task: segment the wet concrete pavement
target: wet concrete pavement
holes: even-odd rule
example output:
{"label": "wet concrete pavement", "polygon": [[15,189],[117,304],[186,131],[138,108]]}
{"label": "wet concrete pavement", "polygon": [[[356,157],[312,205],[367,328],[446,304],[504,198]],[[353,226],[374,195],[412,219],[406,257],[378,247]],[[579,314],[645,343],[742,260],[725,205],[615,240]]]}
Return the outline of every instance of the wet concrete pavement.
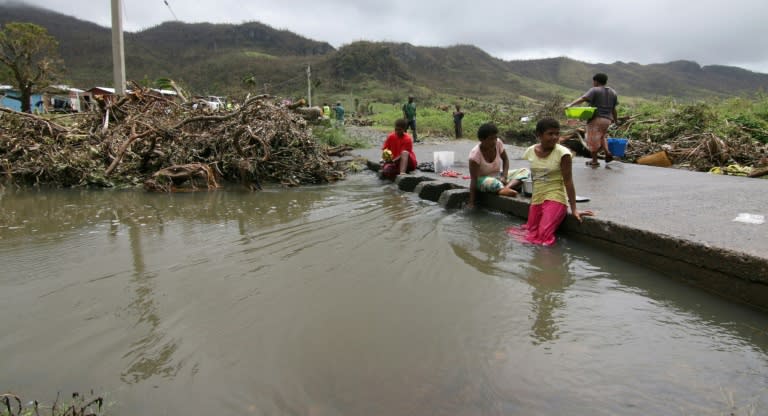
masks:
{"label": "wet concrete pavement", "polygon": [[[578,203],[579,208],[593,210],[596,215],[579,224],[570,215],[560,230],[571,238],[583,238],[630,260],[639,262],[724,296],[768,309],[768,223],[754,224],[733,221],[742,214],[760,215],[768,219],[768,180],[718,175],[674,169],[627,164],[618,161],[596,168],[586,166],[584,158],[576,157],[572,166],[577,195],[590,198],[589,202]],[[440,177],[437,173],[416,172],[397,181],[401,190],[419,192],[423,198],[437,200],[435,193],[442,196],[440,203],[448,208],[458,207],[467,198],[469,179]],[[416,144],[415,152],[419,162],[432,161],[434,151],[454,151],[456,162],[453,169],[468,176],[466,157],[477,141],[462,140],[444,143]],[[479,206],[526,218],[529,198],[511,198],[484,195]],[[521,159],[523,148],[507,145],[511,168],[527,167],[528,163]],[[356,152],[368,160],[379,161],[380,149],[364,149]],[[450,188],[459,188],[442,195],[443,191]],[[434,181],[445,184],[437,186]]]}

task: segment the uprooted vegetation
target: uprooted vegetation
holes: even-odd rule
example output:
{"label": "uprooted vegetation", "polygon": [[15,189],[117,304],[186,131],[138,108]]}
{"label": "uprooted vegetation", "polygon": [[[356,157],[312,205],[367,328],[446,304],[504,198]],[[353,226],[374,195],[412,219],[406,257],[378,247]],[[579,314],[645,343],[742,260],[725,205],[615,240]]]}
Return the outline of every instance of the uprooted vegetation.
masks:
{"label": "uprooted vegetation", "polygon": [[267,95],[249,98],[236,110],[219,113],[201,113],[174,102],[150,90],[135,86],[132,93],[113,103],[101,103],[100,111],[72,116],[67,124],[38,116],[0,109],[0,171],[6,183],[70,186],[87,186],[144,185],[146,189],[157,191],[218,187],[221,180],[241,183],[250,189],[259,189],[262,183],[277,183],[288,186],[331,182],[343,178],[344,173],[328,155],[328,149],[316,141],[309,126],[301,116],[277,103]]}
{"label": "uprooted vegetation", "polygon": [[739,106],[732,104],[716,108],[708,104],[701,103],[689,105],[672,105],[664,112],[655,111],[651,108],[641,108],[639,113],[628,117],[618,126],[617,134],[632,137],[632,147],[628,149],[627,155],[630,159],[658,151],[665,150],[671,155],[676,164],[696,170],[704,171],[716,166],[721,166],[734,163],[747,166],[759,165],[766,156],[768,148],[768,113],[739,111]]}
{"label": "uprooted vegetation", "polygon": [[[619,122],[609,132],[610,137],[621,137],[629,139],[623,160],[635,163],[640,157],[664,151],[676,167],[699,171],[724,171],[717,168],[738,166],[745,168],[738,170],[741,175],[750,170],[761,177],[768,162],[768,98],[754,101],[740,98],[716,104],[705,103],[687,104],[678,104],[670,102],[659,104],[648,104],[628,110],[619,116]],[[583,128],[566,129],[563,134],[577,142],[579,136],[583,137]]]}

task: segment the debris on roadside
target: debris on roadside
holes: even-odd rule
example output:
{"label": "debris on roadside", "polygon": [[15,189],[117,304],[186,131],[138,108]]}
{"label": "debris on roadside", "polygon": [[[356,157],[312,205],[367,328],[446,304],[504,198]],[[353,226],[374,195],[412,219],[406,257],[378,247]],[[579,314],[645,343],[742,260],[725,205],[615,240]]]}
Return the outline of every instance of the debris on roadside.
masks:
{"label": "debris on roadside", "polygon": [[0,172],[5,182],[19,185],[96,186],[134,185],[144,184],[148,190],[168,192],[185,188],[190,190],[217,187],[219,179],[242,183],[251,189],[259,189],[262,183],[270,182],[290,186],[331,182],[344,178],[345,172],[337,169],[326,148],[315,140],[305,119],[266,95],[250,97],[237,109],[213,114],[194,112],[146,88],[132,84],[132,93],[112,103],[102,102],[98,112],[82,114],[60,123],[39,116],[0,109]]}
{"label": "debris on roadside", "polygon": [[[619,118],[618,123],[609,130],[609,137],[629,138],[622,160],[626,162],[671,167],[690,170],[755,177],[768,175],[768,130],[756,126],[745,121],[742,116],[726,117],[718,115],[703,103],[671,108],[661,115],[636,114]],[[560,143],[582,156],[589,156],[585,141],[585,121],[576,125],[565,124]],[[739,173],[735,173],[733,166],[740,166]],[[744,169],[749,169],[750,173],[744,174]]]}
{"label": "debris on roadside", "polygon": [[353,118],[349,118],[346,122],[348,125],[365,127],[372,126],[375,124],[373,120],[365,118],[355,117],[351,117]]}

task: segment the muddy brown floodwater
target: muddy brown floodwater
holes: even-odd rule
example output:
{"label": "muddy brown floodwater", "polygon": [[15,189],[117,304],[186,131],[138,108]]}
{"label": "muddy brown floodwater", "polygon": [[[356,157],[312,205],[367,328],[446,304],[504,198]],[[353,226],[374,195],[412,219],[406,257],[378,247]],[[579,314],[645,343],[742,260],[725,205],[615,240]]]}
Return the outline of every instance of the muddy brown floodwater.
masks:
{"label": "muddy brown floodwater", "polygon": [[768,411],[768,315],[734,304],[564,237],[554,248],[527,247],[507,238],[504,228],[521,221],[491,212],[447,211],[363,173],[335,185],[245,192],[233,188],[207,193],[160,195],[138,191],[6,190],[0,195],[0,390],[51,403],[58,392],[94,391],[113,403],[110,414],[483,415],[679,415],[764,414]]}

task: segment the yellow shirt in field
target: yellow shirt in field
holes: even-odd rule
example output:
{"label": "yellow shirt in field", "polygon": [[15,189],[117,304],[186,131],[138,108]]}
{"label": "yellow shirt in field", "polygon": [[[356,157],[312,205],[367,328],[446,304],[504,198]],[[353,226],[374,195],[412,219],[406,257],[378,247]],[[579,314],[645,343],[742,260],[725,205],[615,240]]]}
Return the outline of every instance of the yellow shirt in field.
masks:
{"label": "yellow shirt in field", "polygon": [[561,158],[566,155],[571,156],[570,150],[564,146],[557,143],[551,153],[545,158],[538,157],[534,149],[535,145],[527,148],[522,157],[531,163],[531,175],[534,187],[533,194],[531,200],[531,204],[540,204],[547,200],[559,202],[567,206],[567,198],[561,168]]}

